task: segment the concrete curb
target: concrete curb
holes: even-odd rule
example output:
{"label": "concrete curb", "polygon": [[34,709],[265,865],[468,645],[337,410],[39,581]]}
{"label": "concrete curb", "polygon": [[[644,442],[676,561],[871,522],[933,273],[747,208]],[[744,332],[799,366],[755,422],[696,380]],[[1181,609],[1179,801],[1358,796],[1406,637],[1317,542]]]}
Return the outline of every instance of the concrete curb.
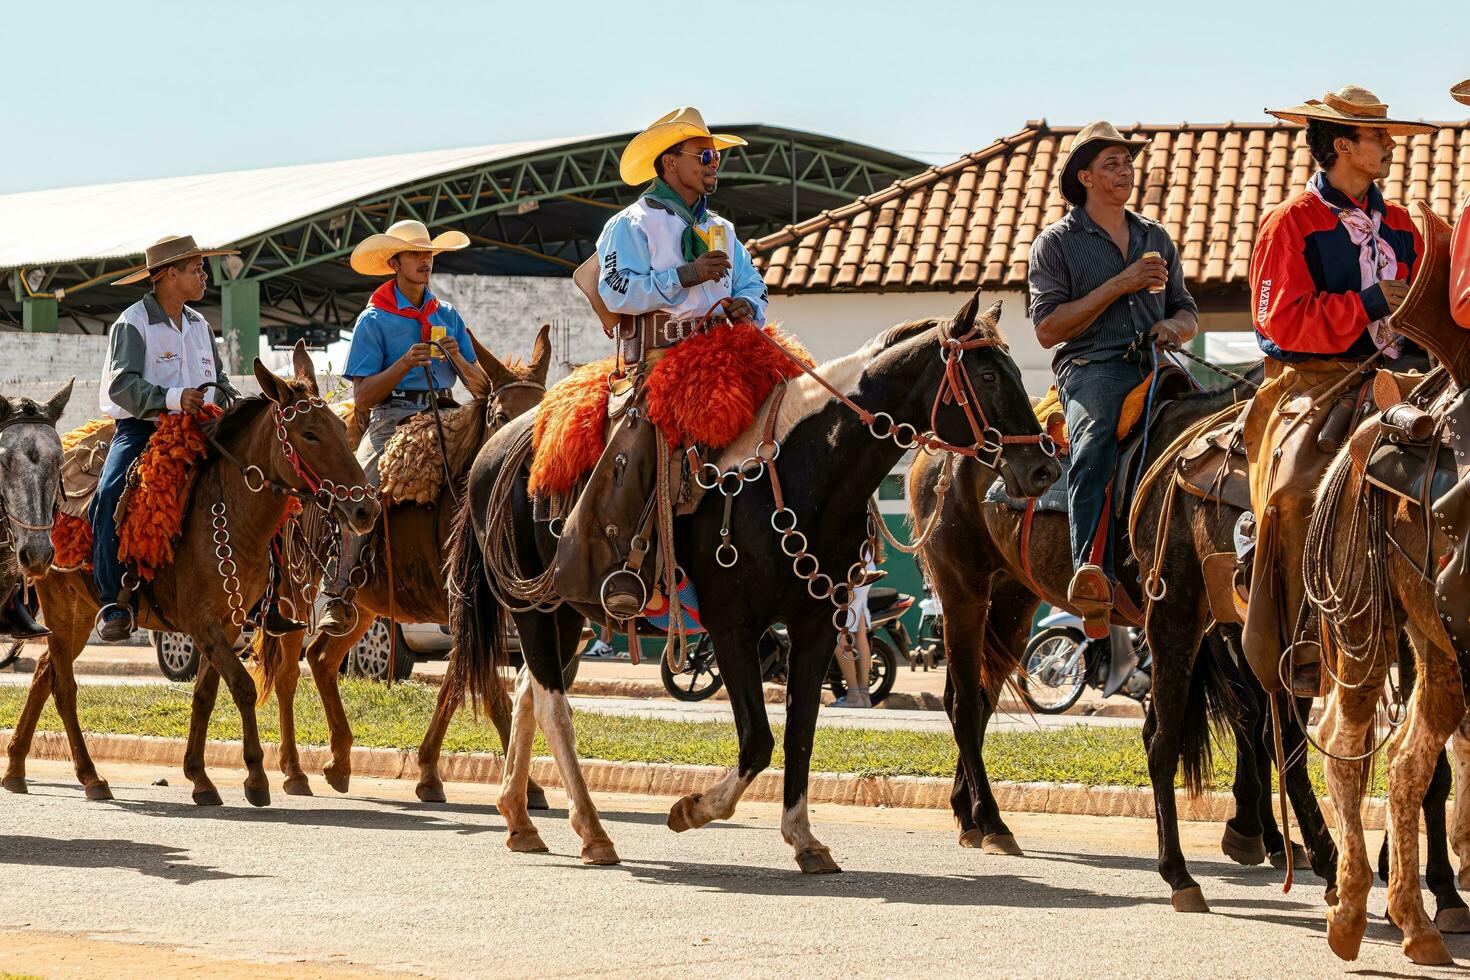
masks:
{"label": "concrete curb", "polygon": [[[1146,787],[1090,786],[1074,783],[1024,783],[999,781],[992,784],[999,807],[1003,812],[1093,816],[1154,817],[1152,792]],[[809,803],[948,810],[953,781],[946,778],[812,773],[809,784]],[[722,767],[582,759],[582,771],[591,792],[681,796],[703,790],[727,773]],[[87,744],[94,761],[167,766],[176,770],[182,763],[184,739],[88,733]],[[354,747],[351,752],[353,774],[368,777],[418,780],[416,750]],[[478,753],[443,753],[439,771],[446,782],[496,783],[500,780],[501,755]],[[1235,800],[1229,793],[1210,792],[1195,798],[1175,792],[1180,820],[1222,823],[1234,814]],[[56,761],[70,760],[69,746],[63,732],[37,732],[28,757]],[[759,802],[781,802],[783,771],[774,768],[759,775],[742,798]],[[242,766],[240,741],[210,741],[206,749],[206,766],[236,768]],[[561,788],[562,781],[554,759],[535,757],[532,763],[531,776],[544,786]],[[331,753],[322,746],[300,746],[301,765],[309,774],[319,774]],[[1385,802],[1370,798],[1364,810],[1364,828],[1378,830],[1384,827]],[[278,768],[277,745],[264,743],[265,766],[274,776]],[[1336,816],[1329,797],[1320,799],[1329,825],[1336,827]],[[0,730],[0,748],[8,748],[12,730]],[[326,788],[318,775],[312,780],[317,790]]]}

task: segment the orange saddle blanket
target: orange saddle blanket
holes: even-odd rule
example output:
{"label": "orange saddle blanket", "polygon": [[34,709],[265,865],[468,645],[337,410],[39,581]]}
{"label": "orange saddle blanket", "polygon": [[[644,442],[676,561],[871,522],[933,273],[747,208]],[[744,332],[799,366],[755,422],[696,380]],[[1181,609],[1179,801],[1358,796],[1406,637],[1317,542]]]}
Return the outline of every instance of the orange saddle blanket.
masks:
{"label": "orange saddle blanket", "polygon": [[[1039,424],[1057,445],[1058,452],[1067,453],[1070,447],[1064,412],[1057,387],[1052,385],[1042,399],[1032,408]],[[1126,396],[1120,415],[1115,438],[1121,442],[1132,430],[1142,417],[1147,401],[1148,389],[1154,375],[1150,374]]]}
{"label": "orange saddle blanket", "polygon": [[[797,366],[759,335],[762,331],[810,366],[813,359],[799,342],[773,326],[759,327],[749,323],[722,324],[681,341],[651,364],[645,390],[647,417],[658,426],[671,447],[701,445],[719,449],[734,441],[754,423],[756,414],[776,384],[801,372]],[[531,494],[545,497],[569,492],[596,466],[605,446],[609,392],[608,375],[616,366],[610,357],[580,367],[549,389],[539,408],[532,433]]]}

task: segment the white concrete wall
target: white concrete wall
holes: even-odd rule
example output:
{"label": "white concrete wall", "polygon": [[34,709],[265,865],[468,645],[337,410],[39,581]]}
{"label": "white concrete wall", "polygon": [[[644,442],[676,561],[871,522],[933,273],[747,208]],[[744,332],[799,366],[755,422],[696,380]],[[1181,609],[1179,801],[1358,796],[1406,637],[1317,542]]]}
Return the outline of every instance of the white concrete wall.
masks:
{"label": "white concrete wall", "polygon": [[98,415],[98,390],[107,348],[107,337],[75,334],[36,334],[0,332],[0,394],[9,397],[28,397],[41,401],[48,399],[67,378],[76,378],[73,393],[59,426],[64,431]]}
{"label": "white concrete wall", "polygon": [[[945,316],[955,314],[971,296],[969,292],[890,292],[882,293],[818,293],[772,296],[768,316],[801,339],[819,361],[849,353],[876,335],[900,322],[927,316]],[[1019,290],[982,293],[982,309],[999,300],[1002,304],[1001,327],[1031,395],[1043,395],[1052,381],[1050,353],[1038,345],[1027,314],[1024,295]]]}

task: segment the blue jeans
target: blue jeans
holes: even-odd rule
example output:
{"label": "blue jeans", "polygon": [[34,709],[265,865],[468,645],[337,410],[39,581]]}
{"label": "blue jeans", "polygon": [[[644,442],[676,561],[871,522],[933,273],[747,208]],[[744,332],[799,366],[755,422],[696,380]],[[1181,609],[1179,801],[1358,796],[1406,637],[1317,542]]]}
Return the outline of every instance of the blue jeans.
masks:
{"label": "blue jeans", "polygon": [[[1058,388],[1063,404],[1070,445],[1068,496],[1070,536],[1074,570],[1087,562],[1099,529],[1106,530],[1106,491],[1115,474],[1118,455],[1117,427],[1125,397],[1147,377],[1147,366],[1115,359],[1068,364],[1058,377]],[[1112,534],[1106,534],[1100,564],[1111,578],[1114,573]]]}
{"label": "blue jeans", "polygon": [[128,469],[143,452],[156,428],[156,423],[150,420],[119,419],[88,515],[93,528],[93,573],[103,605],[115,603],[121,584],[123,570],[118,558],[119,545],[114,514],[125,487]]}

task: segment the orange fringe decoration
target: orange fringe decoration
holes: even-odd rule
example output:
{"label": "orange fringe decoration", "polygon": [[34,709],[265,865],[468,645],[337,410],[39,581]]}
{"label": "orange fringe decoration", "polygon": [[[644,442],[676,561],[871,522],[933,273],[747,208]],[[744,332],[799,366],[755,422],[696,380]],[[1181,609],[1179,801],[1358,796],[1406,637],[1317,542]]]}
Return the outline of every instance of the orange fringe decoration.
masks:
{"label": "orange fringe decoration", "polygon": [[222,410],[207,403],[198,414],[179,413],[159,415],[156,429],[139,461],[137,486],[133,489],[124,522],[118,529],[120,561],[135,563],[140,580],[152,580],[158,569],[172,562],[175,540],[181,528],[187,502],[190,470],[204,454],[208,445],[199,423],[200,419],[217,417]]}
{"label": "orange fringe decoration", "polygon": [[[645,393],[647,415],[660,429],[671,447],[699,444],[720,449],[734,441],[755,422],[756,413],[779,381],[796,376],[800,369],[756,334],[762,329],[809,366],[814,360],[799,342],[775,328],[743,324],[723,325],[681,341],[651,368]],[[535,496],[568,492],[595,466],[604,448],[608,399],[607,376],[614,367],[613,358],[586,364],[552,387],[539,407],[532,434],[533,453],[529,489]]]}
{"label": "orange fringe decoration", "polygon": [[54,552],[53,564],[60,569],[79,569],[89,572],[93,569],[92,556],[92,528],[86,520],[57,512],[51,535]]}

